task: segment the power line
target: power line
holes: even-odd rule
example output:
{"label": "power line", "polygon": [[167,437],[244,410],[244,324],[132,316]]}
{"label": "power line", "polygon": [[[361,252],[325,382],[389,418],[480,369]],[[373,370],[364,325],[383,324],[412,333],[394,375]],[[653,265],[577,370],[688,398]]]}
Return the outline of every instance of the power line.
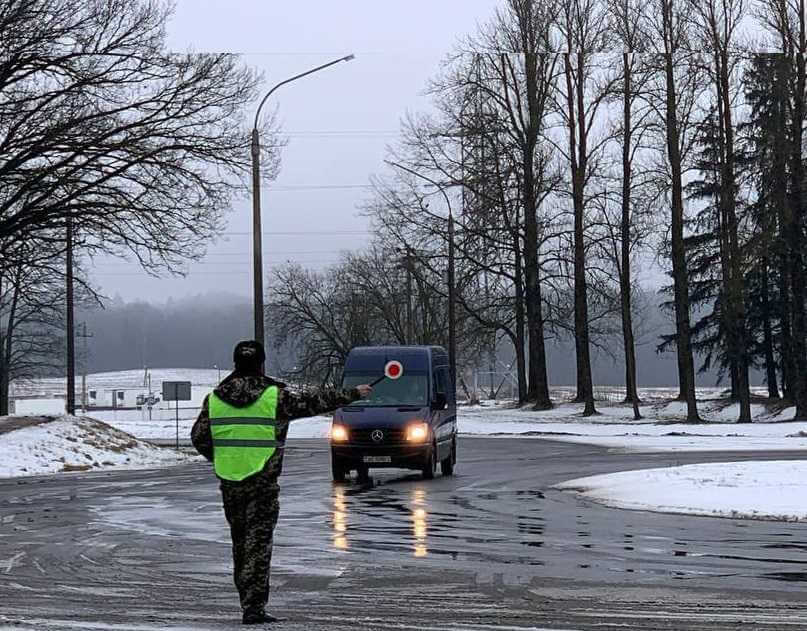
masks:
{"label": "power line", "polygon": [[374,188],[372,184],[350,184],[348,185],[300,185],[278,186],[270,186],[263,189],[269,192],[289,192],[308,191],[331,190],[345,190],[368,189]]}
{"label": "power line", "polygon": [[[369,230],[345,230],[341,231],[335,230],[325,230],[323,231],[262,231],[262,235],[267,236],[353,236],[374,234],[374,232]],[[218,234],[226,236],[251,236],[254,234],[251,231],[247,232],[223,232]]]}
{"label": "power line", "polygon": [[277,133],[282,136],[297,137],[328,137],[332,136],[337,137],[378,137],[397,136],[401,132],[392,130],[301,130],[287,131],[279,130]]}
{"label": "power line", "polygon": [[[238,261],[203,261],[187,263],[188,269],[194,266],[200,265],[209,266],[238,266],[251,264],[252,260],[250,259],[243,259]],[[116,263],[111,264],[106,264],[102,267],[129,267],[136,264]],[[278,256],[274,258],[273,262],[285,262],[290,259]],[[309,259],[302,259],[302,261],[307,263],[312,261]],[[264,256],[264,260],[266,260],[267,256]]]}
{"label": "power line", "polygon": [[[186,278],[181,277],[165,276],[156,278],[144,272],[101,272],[99,273],[93,273],[93,277],[134,277],[147,278],[153,280],[171,280],[180,282]],[[195,274],[190,272],[185,277],[192,276],[252,276],[252,270],[238,271],[206,271]],[[306,265],[321,266],[338,264],[339,260],[333,260],[329,261],[305,261]],[[276,263],[264,266],[266,269],[270,269],[282,267],[286,262],[281,263]]]}

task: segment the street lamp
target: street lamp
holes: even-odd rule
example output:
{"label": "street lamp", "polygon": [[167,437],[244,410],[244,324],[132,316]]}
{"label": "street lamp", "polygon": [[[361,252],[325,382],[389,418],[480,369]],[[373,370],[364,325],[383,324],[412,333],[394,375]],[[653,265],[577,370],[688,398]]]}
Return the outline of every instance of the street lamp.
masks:
{"label": "street lamp", "polygon": [[456,382],[456,341],[455,318],[455,265],[454,242],[454,221],[451,203],[444,186],[421,173],[395,162],[386,160],[389,165],[407,172],[426,181],[436,187],[444,197],[448,210],[448,308],[449,330],[449,361],[450,375],[452,387]]}
{"label": "street lamp", "polygon": [[252,174],[253,202],[253,247],[254,279],[254,339],[264,345],[264,318],[262,266],[261,200],[260,195],[260,151],[258,123],[262,107],[273,93],[282,86],[339,63],[352,61],[355,57],[351,54],[292,77],[277,84],[266,94],[260,103],[256,113],[251,138]]}

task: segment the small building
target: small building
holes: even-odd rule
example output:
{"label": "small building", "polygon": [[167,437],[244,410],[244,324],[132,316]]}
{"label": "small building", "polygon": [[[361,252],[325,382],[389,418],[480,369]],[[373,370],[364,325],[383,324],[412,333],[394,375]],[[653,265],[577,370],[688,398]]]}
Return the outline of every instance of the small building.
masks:
{"label": "small building", "polygon": [[100,400],[96,399],[93,405],[99,407],[110,407],[114,409],[137,409],[137,404],[138,396],[143,395],[143,388],[122,388],[120,389],[114,389],[104,390]]}
{"label": "small building", "polygon": [[66,402],[64,398],[15,398],[13,413],[20,416],[61,415],[66,414]]}

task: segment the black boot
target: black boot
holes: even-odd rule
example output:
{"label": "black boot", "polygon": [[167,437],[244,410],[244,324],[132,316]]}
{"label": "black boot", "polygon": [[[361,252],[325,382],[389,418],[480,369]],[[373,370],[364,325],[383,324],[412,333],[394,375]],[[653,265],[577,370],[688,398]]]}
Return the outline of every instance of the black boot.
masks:
{"label": "black boot", "polygon": [[267,613],[262,609],[255,610],[253,609],[246,609],[243,614],[242,623],[245,625],[268,624],[275,623],[283,620]]}

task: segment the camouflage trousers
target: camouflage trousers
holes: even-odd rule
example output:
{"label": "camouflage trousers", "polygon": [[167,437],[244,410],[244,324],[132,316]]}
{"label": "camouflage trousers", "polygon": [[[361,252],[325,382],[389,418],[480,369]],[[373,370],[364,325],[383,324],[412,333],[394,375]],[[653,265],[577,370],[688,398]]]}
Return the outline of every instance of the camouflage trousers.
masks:
{"label": "camouflage trousers", "polygon": [[234,568],[234,581],[239,593],[242,609],[262,610],[267,603],[269,594],[270,569],[273,541],[273,532],[277,522],[279,513],[279,488],[275,482],[258,489],[253,485],[247,483],[243,488],[235,485],[221,486],[225,515],[230,527],[231,532]]}

